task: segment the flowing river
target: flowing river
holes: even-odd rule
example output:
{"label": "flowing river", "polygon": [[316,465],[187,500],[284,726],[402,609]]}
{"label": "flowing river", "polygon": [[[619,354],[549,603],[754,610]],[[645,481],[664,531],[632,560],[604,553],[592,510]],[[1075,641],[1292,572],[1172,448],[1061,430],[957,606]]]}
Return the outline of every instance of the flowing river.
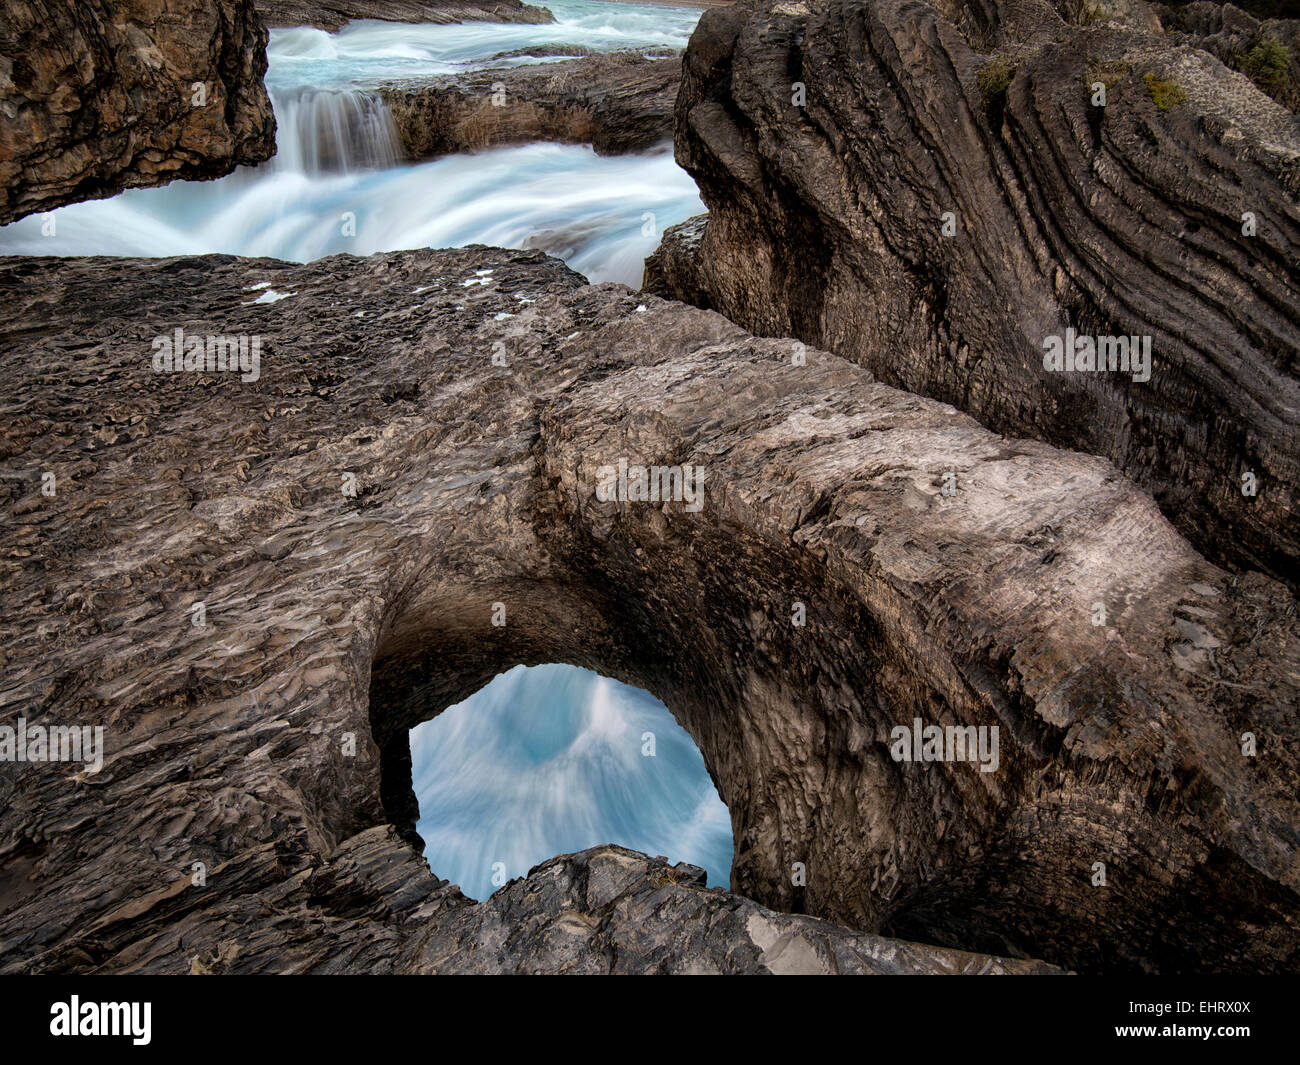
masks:
{"label": "flowing river", "polygon": [[411,731],[413,783],[420,809],[419,829],[431,868],[474,898],[486,898],[508,878],[520,877],[546,858],[608,842],[698,865],[708,870],[710,886],[728,886],[733,847],[729,815],[712,784],[697,747],[660,702],[645,692],[573,666],[552,665],[511,669],[467,700]]}
{"label": "flowing river", "polygon": [[538,57],[493,57],[537,45],[575,45],[601,51],[647,46],[684,47],[700,12],[692,9],[570,0],[549,5],[558,21],[545,25],[408,25],[367,21],[351,23],[335,34],[311,28],[271,30],[266,81],[277,119],[277,154],[272,160],[211,182],[175,182],[164,188],[129,190],[110,199],[70,205],[47,215],[34,215],[0,229],[0,254],[155,256],[218,253],[307,261],[331,254],[484,244],[546,250],[593,280],[640,285],[644,258],[656,248],[664,228],[704,210],[693,181],[674,163],[670,146],[640,156],[599,157],[588,147],[537,143],[420,163],[403,163],[395,129],[382,102],[366,89],[382,82],[469,70],[480,66],[543,62]]}
{"label": "flowing river", "polygon": [[[640,285],[643,259],[657,246],[663,228],[704,210],[692,180],[674,164],[670,147],[643,155],[600,158],[588,147],[535,144],[419,163],[403,162],[392,119],[370,87],[382,82],[473,69],[504,53],[547,43],[608,50],[655,45],[683,48],[700,12],[682,8],[556,0],[554,25],[469,24],[445,26],[355,22],[335,34],[309,28],[271,30],[267,82],[278,124],[276,157],[213,182],[180,182],[66,207],[0,228],[0,254],[155,256],[218,253],[307,261],[329,254],[482,244],[546,249],[592,280]],[[608,842],[706,867],[711,885],[727,886],[732,854],[730,819],[692,742],[663,705],[646,693],[572,666],[511,669],[472,697],[412,731],[413,779],[430,868],[479,899],[548,857]],[[544,60],[518,56],[495,62],[530,63]]]}

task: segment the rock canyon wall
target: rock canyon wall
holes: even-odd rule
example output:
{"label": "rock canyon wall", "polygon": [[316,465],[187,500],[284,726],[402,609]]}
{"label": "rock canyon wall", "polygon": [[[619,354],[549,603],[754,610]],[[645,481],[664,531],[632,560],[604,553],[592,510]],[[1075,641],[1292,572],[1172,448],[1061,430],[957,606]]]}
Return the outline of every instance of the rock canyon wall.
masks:
{"label": "rock canyon wall", "polygon": [[75,3],[3,0],[0,6],[0,224],[71,202],[110,196],[125,188],[161,185],[178,178],[197,179],[223,176],[239,165],[257,163],[273,155],[275,122],[262,79],[266,69],[266,34],[249,0],[177,4],[159,0],[79,0]]}
{"label": "rock canyon wall", "polygon": [[[1300,119],[1198,43],[1195,19],[1166,34],[1154,10],[1141,3],[959,2],[955,0],[829,0],[825,3],[751,2],[705,12],[688,50],[677,110],[677,160],[697,179],[709,216],[669,234],[646,274],[650,290],[713,308],[760,335],[795,336],[855,360],[890,384],[955,404],[995,430],[1106,456],[1154,495],[1166,514],[1204,553],[1235,567],[1263,569],[1296,584],[1300,551],[1300,387],[1295,356],[1300,343]],[[1049,337],[1109,346],[1111,336],[1150,341],[1151,373],[1107,371],[1045,368]]]}

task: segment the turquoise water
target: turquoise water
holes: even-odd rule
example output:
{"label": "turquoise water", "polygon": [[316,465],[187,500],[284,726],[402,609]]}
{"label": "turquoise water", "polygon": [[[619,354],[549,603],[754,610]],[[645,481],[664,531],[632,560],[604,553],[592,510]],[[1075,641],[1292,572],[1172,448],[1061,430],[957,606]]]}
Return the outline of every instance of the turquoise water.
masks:
{"label": "turquoise water", "polygon": [[438,74],[481,65],[499,52],[542,43],[572,43],[599,50],[654,45],[684,46],[700,12],[686,9],[564,0],[552,6],[558,23],[539,27],[481,23],[447,26],[409,26],[366,21],[350,24],[337,34],[304,28],[271,31],[267,84],[277,119],[277,156],[214,182],[175,182],[165,188],[130,190],[108,200],[75,204],[54,211],[52,233],[46,215],[34,215],[0,229],[0,254],[163,256],[212,253],[271,257],[302,262],[337,253],[366,254],[423,247],[454,247],[474,243],[545,250],[594,281],[617,281],[639,287],[645,258],[658,244],[664,228],[705,210],[692,180],[674,163],[670,145],[643,155],[600,158],[589,147],[535,144],[413,164],[400,162],[401,149],[385,106],[367,87],[390,78]]}
{"label": "turquoise water", "polygon": [[[487,898],[506,879],[527,875],[529,868],[550,857],[610,842],[706,868],[711,886],[727,887],[732,857],[730,818],[708,775],[697,747],[662,704],[648,693],[573,666],[549,665],[512,668],[464,702],[410,732],[414,787],[420,808],[419,829],[431,869],[475,899]],[[654,735],[654,756],[647,756],[646,732]]]}
{"label": "turquoise water", "polygon": [[[555,23],[535,26],[471,22],[450,26],[396,24],[365,20],[352,22],[335,34],[312,28],[271,30],[267,84],[271,90],[291,90],[306,87],[370,86],[384,81],[451,73],[484,65],[502,53],[540,44],[579,45],[598,52],[659,45],[683,50],[702,12],[694,9],[652,5],[602,3],[597,0],[563,0],[546,4],[556,17]],[[511,57],[495,60],[498,66],[546,61],[536,57]]]}
{"label": "turquoise water", "polygon": [[[683,47],[700,14],[689,9],[557,0],[555,25],[410,26],[359,21],[333,35],[307,28],[271,31],[267,82],[278,123],[276,158],[213,182],[180,182],[66,207],[47,215],[36,215],[0,229],[0,254],[161,256],[218,253],[308,261],[330,254],[483,244],[545,249],[591,279],[640,285],[643,259],[654,250],[665,227],[704,210],[693,182],[673,161],[670,146],[642,155],[602,158],[586,147],[534,144],[415,164],[403,162],[390,116],[369,87],[388,79],[439,74],[481,65],[499,53],[537,44],[574,44],[598,50],[658,45]],[[548,857],[608,842],[706,867],[713,885],[727,886],[732,853],[730,822],[692,742],[662,704],[646,693],[569,666],[519,667],[412,733],[413,776],[431,868],[478,899],[491,894],[494,862],[512,879]],[[655,757],[641,754],[646,731],[655,734]]]}

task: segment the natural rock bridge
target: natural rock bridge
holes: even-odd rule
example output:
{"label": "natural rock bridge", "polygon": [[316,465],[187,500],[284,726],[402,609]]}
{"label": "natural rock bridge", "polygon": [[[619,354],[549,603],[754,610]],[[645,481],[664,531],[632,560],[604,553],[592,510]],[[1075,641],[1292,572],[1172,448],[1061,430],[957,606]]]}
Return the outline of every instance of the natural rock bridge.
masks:
{"label": "natural rock bridge", "polygon": [[[716,314],[583,280],[543,255],[480,248],[326,259],[306,266],[263,260],[0,259],[0,356],[6,381],[0,627],[3,720],[105,726],[106,759],[97,775],[60,763],[0,764],[0,971],[1017,970],[1041,966],[986,955],[1033,957],[1076,970],[1285,970],[1296,965],[1300,623],[1287,590],[1259,575],[1232,577],[1199,558],[1146,497],[1104,460],[996,436],[948,406],[876,384],[866,369],[788,340],[754,338]],[[415,819],[405,732],[517,662],[575,662],[653,691],[694,737],[734,820],[736,893],[704,891],[694,872],[609,847],[553,862],[477,905],[432,877],[406,841]],[[596,500],[595,470],[618,461],[706,467],[704,508]],[[889,730],[915,721],[1000,729],[999,768],[892,760]],[[260,374],[153,371],[153,338],[184,334],[260,337]],[[980,954],[881,940],[878,933]]]}

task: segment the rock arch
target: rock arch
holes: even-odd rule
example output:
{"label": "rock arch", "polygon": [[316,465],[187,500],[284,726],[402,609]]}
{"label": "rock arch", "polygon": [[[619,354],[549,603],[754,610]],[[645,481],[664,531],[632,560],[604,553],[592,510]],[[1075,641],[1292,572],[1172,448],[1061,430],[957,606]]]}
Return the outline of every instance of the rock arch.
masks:
{"label": "rock arch", "polygon": [[[582,280],[543,255],[479,248],[293,264],[212,257],[166,261],[8,260],[0,269],[5,333],[26,336],[24,358],[8,343],[5,367],[27,415],[8,435],[14,468],[57,470],[61,491],[44,499],[36,481],[6,498],[5,704],[41,721],[105,721],[110,755],[98,781],[21,766],[0,819],[0,868],[34,886],[0,910],[10,969],[160,969],[231,964],[222,944],[239,941],[247,967],[415,969],[453,965],[474,921],[520,922],[538,901],[522,889],[490,907],[464,905],[387,828],[403,825],[398,736],[516,661],[569,661],[642,686],[660,696],[696,740],[736,824],[735,889],[765,905],[953,947],[1038,956],[1079,969],[1286,969],[1296,953],[1295,752],[1299,643],[1292,599],[1261,576],[1233,578],[1196,556],[1149,500],[1102,460],[993,435],[950,407],[881,386],[863,368],[788,341],[754,339],[718,315]],[[170,317],[189,331],[263,335],[263,375],[253,387],[216,375],[153,375],[147,356],[163,279]],[[620,458],[709,469],[703,510],[595,500],[595,469]],[[894,762],[888,730],[914,720],[1000,729],[1000,768]],[[880,940],[768,913],[754,926],[817,930],[819,958],[865,958]],[[692,929],[691,947],[658,947],[652,964],[722,963],[717,936]],[[537,874],[590,893],[596,880],[563,862]],[[1237,737],[1248,728],[1262,737],[1262,757],[1244,758]],[[249,286],[265,283],[291,297],[254,305]],[[189,626],[189,605],[207,603],[207,627]],[[758,908],[701,892],[701,905]],[[491,603],[507,604],[507,626],[491,626]],[[625,872],[637,865],[623,852],[601,860]],[[189,883],[191,862],[206,864],[206,887]],[[1091,883],[1094,862],[1109,866],[1108,887]],[[796,860],[809,871],[801,891],[789,879]],[[571,964],[599,964],[590,943]]]}

